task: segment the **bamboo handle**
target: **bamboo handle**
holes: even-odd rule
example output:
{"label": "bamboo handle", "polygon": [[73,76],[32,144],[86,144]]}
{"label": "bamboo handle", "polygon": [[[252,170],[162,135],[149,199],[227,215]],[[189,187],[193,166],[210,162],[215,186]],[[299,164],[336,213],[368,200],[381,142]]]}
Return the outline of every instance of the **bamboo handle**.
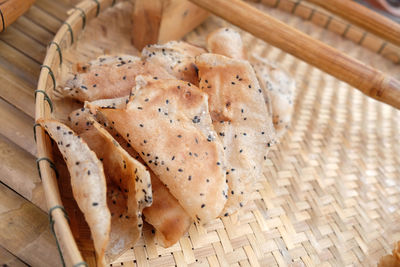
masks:
{"label": "bamboo handle", "polygon": [[9,0],[4,2],[0,2],[0,32],[4,31],[6,27],[13,23],[17,18],[27,11],[30,7],[35,1],[36,0]]}
{"label": "bamboo handle", "polygon": [[236,25],[269,43],[298,58],[353,86],[365,94],[371,97],[400,109],[400,82],[393,78],[359,61],[354,59],[339,51],[287,25],[240,0],[189,0],[192,2]]}
{"label": "bamboo handle", "polygon": [[307,0],[307,1],[315,4],[331,12],[336,14],[345,19],[353,23],[382,38],[391,42],[396,45],[400,46],[400,24],[375,12],[360,4],[354,1],[344,0]]}

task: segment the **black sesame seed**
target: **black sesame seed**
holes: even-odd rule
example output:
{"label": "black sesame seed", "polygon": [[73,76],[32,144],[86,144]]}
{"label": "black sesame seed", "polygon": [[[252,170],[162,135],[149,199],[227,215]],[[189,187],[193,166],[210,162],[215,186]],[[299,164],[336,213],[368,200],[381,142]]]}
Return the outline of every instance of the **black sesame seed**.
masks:
{"label": "black sesame seed", "polygon": [[178,170],[179,172],[183,172],[183,169],[179,168]]}
{"label": "black sesame seed", "polygon": [[97,202],[93,202],[92,205],[93,206],[97,206],[99,204]]}
{"label": "black sesame seed", "polygon": [[90,169],[89,171],[88,169],[87,174],[90,175],[91,173]]}
{"label": "black sesame seed", "polygon": [[205,204],[203,204],[202,203],[201,208],[204,208],[205,206]]}
{"label": "black sesame seed", "polygon": [[79,165],[81,163],[78,161],[74,164]]}
{"label": "black sesame seed", "polygon": [[195,116],[192,121],[194,123],[199,123],[200,122],[200,118],[197,116]]}
{"label": "black sesame seed", "polygon": [[188,179],[190,182],[192,178],[193,177],[189,175],[188,178]]}

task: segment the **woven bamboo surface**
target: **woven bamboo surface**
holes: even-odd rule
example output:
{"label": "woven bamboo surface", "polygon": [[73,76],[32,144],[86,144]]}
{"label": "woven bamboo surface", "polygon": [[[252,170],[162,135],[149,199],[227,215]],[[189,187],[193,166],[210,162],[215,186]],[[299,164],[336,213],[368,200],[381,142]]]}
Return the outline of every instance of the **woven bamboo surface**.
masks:
{"label": "woven bamboo surface", "polygon": [[[395,240],[400,240],[400,214],[399,210],[400,184],[400,112],[368,98],[341,82],[244,33],[244,38],[251,50],[276,62],[291,72],[297,81],[298,89],[292,128],[276,147],[269,154],[264,177],[257,185],[253,200],[238,218],[223,218],[203,227],[192,226],[189,232],[178,244],[168,249],[155,246],[149,226],[145,228],[144,236],[136,246],[120,258],[113,266],[169,266],[229,266],[288,266],[313,266],[318,264],[324,266],[375,265],[378,258],[391,251]],[[0,170],[2,174],[1,181],[25,197],[23,207],[31,203],[46,210],[42,192],[46,185],[45,177],[42,185],[35,171],[35,163],[31,156],[37,153],[30,138],[33,110],[31,103],[33,96],[32,88],[39,71],[39,65],[44,59],[45,46],[61,26],[65,42],[60,42],[65,68],[80,54],[82,60],[104,53],[98,42],[96,48],[89,50],[90,44],[82,45],[85,40],[94,40],[89,31],[95,26],[96,3],[91,4],[84,35],[78,39],[80,24],[73,28],[76,46],[69,49],[69,33],[62,21],[67,18],[65,11],[72,6],[65,0],[58,6],[49,0],[38,0],[36,5],[13,25],[7,35],[0,35],[0,80],[12,84],[13,90],[1,86],[1,135],[1,148],[14,158],[4,157]],[[291,14],[257,4],[259,8],[373,66],[400,78],[400,67],[376,53],[391,48],[390,44],[384,45],[369,35],[364,39],[379,44],[372,52],[331,32],[335,16],[325,30]],[[0,236],[0,264],[5,259],[22,266],[26,263],[33,266],[49,266],[60,260],[54,242],[41,239],[30,247],[48,247],[49,253],[41,256],[40,250],[24,253],[17,245],[4,242],[12,239],[3,232]],[[82,237],[76,241],[81,252],[89,264],[94,262],[87,228],[78,225],[79,214],[69,213],[73,233]],[[228,25],[219,19],[210,18],[206,23],[187,36],[187,40],[201,44],[206,34],[219,25]],[[24,213],[14,213],[20,220],[40,222],[41,231],[47,228],[44,212],[32,206],[29,217]],[[68,266],[78,262],[68,258],[71,251],[65,247],[70,245],[58,231],[57,235]],[[63,72],[58,72],[58,54],[54,44],[48,50],[54,54],[52,69],[59,83]],[[52,90],[52,79],[44,68],[42,74],[46,86],[39,82],[40,89]],[[42,176],[53,176],[52,170],[41,161]],[[20,236],[27,243],[36,240],[34,234],[28,236],[26,232]],[[73,201],[68,202],[64,193],[63,203],[67,209],[73,208]],[[43,100],[42,94],[38,94],[38,99],[49,114],[49,108]],[[53,98],[57,116],[62,117],[61,108]],[[9,194],[2,194],[1,202],[4,208],[4,198],[15,201]],[[289,6],[290,1],[281,0],[278,7]],[[62,211],[54,210],[53,216],[64,217]],[[15,226],[15,231],[22,231],[17,227],[27,227],[28,223]],[[128,35],[122,49],[128,49]],[[38,236],[50,236],[50,231],[45,232]],[[352,26],[345,37],[352,36]],[[301,2],[293,14],[299,13]],[[106,17],[108,23],[116,18]],[[107,13],[100,12],[100,20]],[[39,132],[37,140],[43,141]],[[79,14],[75,14],[78,20],[82,20]]]}

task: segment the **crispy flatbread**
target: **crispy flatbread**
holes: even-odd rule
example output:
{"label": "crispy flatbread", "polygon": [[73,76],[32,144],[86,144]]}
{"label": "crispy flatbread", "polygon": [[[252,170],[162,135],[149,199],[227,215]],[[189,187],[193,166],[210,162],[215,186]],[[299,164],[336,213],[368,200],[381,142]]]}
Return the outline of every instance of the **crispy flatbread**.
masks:
{"label": "crispy flatbread", "polygon": [[[169,191],[166,187],[153,172],[149,170],[151,178],[153,194],[153,204],[142,211],[145,216],[145,221],[151,224],[156,230],[156,239],[159,244],[165,247],[169,247],[175,244],[187,231],[193,221],[176,199]],[[145,164],[138,154],[129,143],[118,134],[111,124],[107,129],[125,150],[134,158]],[[107,101],[103,102],[95,101],[90,103],[86,103],[86,106],[95,113],[96,105],[109,108],[110,104]],[[121,101],[122,105],[111,105],[112,107],[120,108],[124,108],[124,101]],[[96,117],[100,124],[104,122],[100,116]],[[90,120],[87,120],[90,126],[91,125]]]}
{"label": "crispy flatbread", "polygon": [[[255,71],[262,90],[269,114],[272,116],[277,138],[281,137],[289,127],[293,111],[295,84],[294,80],[283,70],[274,64],[270,63],[268,60],[252,55],[250,61]],[[241,59],[246,60],[247,58],[242,40],[240,34],[235,30],[228,28],[220,28],[210,34],[207,38],[207,47],[210,52],[222,55],[236,59]]]}
{"label": "crispy flatbread", "polygon": [[145,166],[130,156],[107,131],[97,122],[93,120],[91,122],[92,128],[88,131],[83,132],[81,136],[88,144],[102,162],[107,181],[107,186],[108,206],[112,215],[110,240],[106,252],[106,258],[108,262],[115,260],[120,255],[136,243],[140,236],[143,224],[142,217],[142,212],[143,208],[150,206],[153,198],[152,195],[150,175]]}
{"label": "crispy flatbread", "polygon": [[82,133],[82,132],[90,130],[92,127],[91,121],[91,117],[96,115],[96,107],[115,108],[124,108],[128,102],[129,98],[128,96],[119,98],[111,99],[102,99],[91,102],[85,102],[84,107],[76,110],[70,113],[68,117],[68,121],[71,128],[78,133]]}
{"label": "crispy flatbread", "polygon": [[186,82],[175,80],[150,80],[141,87],[136,88],[135,95],[124,110],[101,108],[100,112],[108,121],[134,148],[153,171],[168,188],[171,193],[191,217],[201,223],[205,223],[217,217],[225,205],[227,193],[227,185],[225,179],[224,160],[223,149],[213,129],[208,111],[207,95],[199,90],[196,86]]}
{"label": "crispy flatbread", "polygon": [[158,66],[162,66],[164,68],[172,75],[178,79],[190,82],[198,86],[198,81],[197,68],[194,63],[195,61],[195,57],[205,52],[203,48],[192,45],[185,42],[179,41],[172,41],[165,44],[159,45],[149,45],[142,49],[142,59],[147,62],[151,62]]}
{"label": "crispy flatbread", "polygon": [[73,98],[82,101],[93,101],[99,99],[105,99],[121,97],[129,95],[131,89],[135,84],[135,77],[138,75],[150,75],[161,79],[172,77],[168,73],[162,66],[158,66],[150,62],[141,61],[138,57],[126,55],[119,55],[115,56],[103,56],[84,65],[78,68],[78,72],[67,79],[65,87],[60,89],[62,96]]}
{"label": "crispy flatbread", "polygon": [[106,181],[102,164],[93,151],[88,146],[81,137],[77,135],[67,126],[57,121],[50,119],[43,120],[37,120],[45,129],[58,145],[59,149],[63,156],[71,176],[71,184],[74,197],[88,224],[92,235],[96,252],[98,259],[99,265],[105,265],[105,253],[110,237],[111,215],[107,205],[107,194]]}
{"label": "crispy flatbread", "polygon": [[395,245],[395,247],[392,252],[392,254],[386,255],[380,258],[380,260],[378,264],[378,267],[396,267],[400,266],[400,241],[398,241]]}
{"label": "crispy flatbread", "polygon": [[[107,184],[107,202],[112,215],[111,226],[110,240],[105,254],[107,262],[113,261],[126,250],[130,248],[139,239],[143,223],[141,214],[144,207],[150,206],[152,202],[152,197],[150,175],[146,169],[146,167],[128,154],[111,135],[107,130],[94,120],[92,113],[89,108],[84,108],[70,115],[75,119],[71,121],[73,128],[96,154],[103,163]],[[99,101],[95,102],[113,108],[118,105],[108,105],[118,101]],[[119,104],[124,105],[125,101],[120,100]],[[74,122],[79,120],[80,125]]]}
{"label": "crispy flatbread", "polygon": [[156,230],[156,239],[158,243],[164,247],[169,247],[175,244],[188,230],[193,221],[189,215],[185,211],[176,199],[176,198],[171,195],[169,191],[156,175],[150,171],[153,191],[153,205],[144,209],[143,212],[146,221],[152,225]]}
{"label": "crispy flatbread", "polygon": [[265,96],[265,100],[271,108],[273,121],[276,132],[278,138],[282,136],[286,132],[290,125],[293,111],[293,106],[295,91],[295,82],[288,73],[271,63],[267,60],[259,57],[253,56],[251,61]]}
{"label": "crispy flatbread", "polygon": [[199,69],[200,82],[199,87],[209,95],[209,107],[214,127],[224,147],[227,165],[226,177],[229,185],[229,197],[223,215],[227,215],[236,211],[247,202],[256,178],[262,175],[262,165],[266,157],[266,151],[275,138],[273,125],[263,98],[262,92],[253,69],[247,61],[234,59],[215,54],[203,54],[196,58],[196,64]]}
{"label": "crispy flatbread", "polygon": [[209,52],[222,55],[236,59],[243,59],[243,60],[247,59],[246,51],[243,44],[240,34],[236,31],[230,28],[220,28],[210,33],[207,37],[207,48]]}

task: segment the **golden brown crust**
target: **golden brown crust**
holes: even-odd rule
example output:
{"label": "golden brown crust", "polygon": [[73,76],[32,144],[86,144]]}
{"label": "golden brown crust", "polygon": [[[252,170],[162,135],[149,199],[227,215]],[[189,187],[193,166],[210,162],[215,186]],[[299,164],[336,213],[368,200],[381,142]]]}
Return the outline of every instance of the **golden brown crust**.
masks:
{"label": "golden brown crust", "polygon": [[391,255],[386,255],[381,258],[378,264],[378,267],[396,267],[400,266],[400,241],[399,241],[395,244],[395,248],[393,250]]}
{"label": "golden brown crust", "polygon": [[152,206],[144,209],[143,212],[146,221],[152,225],[156,230],[156,236],[158,243],[165,247],[173,246],[187,231],[193,221],[176,199],[171,195],[169,191],[164,185],[156,176],[155,174],[150,171],[153,191],[153,197],[154,197]]}

